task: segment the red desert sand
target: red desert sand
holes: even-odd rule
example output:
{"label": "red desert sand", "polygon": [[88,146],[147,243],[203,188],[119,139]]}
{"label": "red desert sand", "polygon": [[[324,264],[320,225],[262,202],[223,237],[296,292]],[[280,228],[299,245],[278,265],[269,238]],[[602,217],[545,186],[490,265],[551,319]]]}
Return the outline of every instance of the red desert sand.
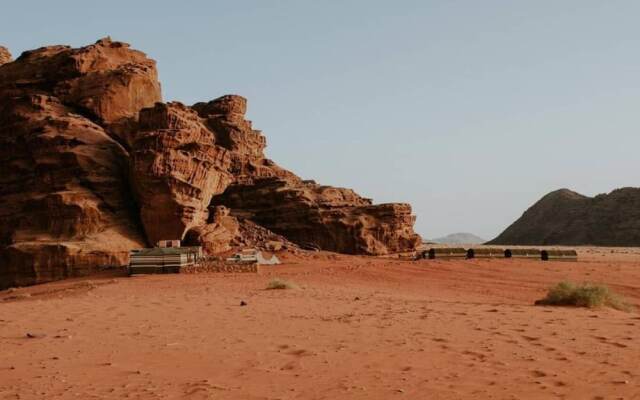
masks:
{"label": "red desert sand", "polygon": [[[525,260],[424,260],[415,262],[369,257],[344,256],[329,253],[281,254],[284,265],[263,268],[259,274],[192,274],[78,279],[0,292],[0,399],[92,399],[115,398],[152,399],[520,399],[640,399],[640,249],[581,249],[579,262],[545,262]],[[630,313],[616,310],[533,306],[534,301],[543,297],[549,286],[563,280],[605,283],[635,307]],[[298,289],[264,290],[275,276],[298,284]]]}

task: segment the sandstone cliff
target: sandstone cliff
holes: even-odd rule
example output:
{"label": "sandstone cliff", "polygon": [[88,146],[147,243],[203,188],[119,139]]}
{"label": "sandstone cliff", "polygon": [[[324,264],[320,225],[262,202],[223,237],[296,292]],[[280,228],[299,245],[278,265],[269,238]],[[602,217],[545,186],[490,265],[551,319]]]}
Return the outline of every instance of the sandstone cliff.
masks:
{"label": "sandstone cliff", "polygon": [[527,210],[523,215],[496,238],[488,243],[493,244],[536,245],[591,245],[614,246],[640,246],[640,188],[623,188],[615,190],[608,194],[602,194],[592,198],[564,189],[549,193]]}
{"label": "sandstone cliff", "polygon": [[314,247],[339,252],[357,254],[382,254],[411,250],[421,243],[420,237],[413,232],[414,217],[408,204],[392,204],[372,205],[370,200],[359,197],[353,190],[319,185],[312,182],[294,181],[273,177],[256,179],[247,184],[232,184],[222,195],[214,197],[214,204],[222,204],[232,209],[232,214],[242,219],[249,219],[275,232],[304,247]]}
{"label": "sandstone cliff", "polygon": [[13,60],[10,52],[6,47],[0,46],[0,65],[2,65],[12,61]]}
{"label": "sandstone cliff", "polygon": [[[130,248],[144,246],[145,240],[139,229],[135,205],[132,201],[127,180],[127,151],[106,131],[107,121],[136,114],[138,108],[160,100],[159,86],[155,83],[154,63],[141,53],[129,50],[126,45],[103,40],[94,45],[79,49],[57,46],[25,52],[18,59],[0,66],[0,287],[39,282],[92,272],[102,266],[121,265],[126,262]],[[132,100],[131,93],[143,93]]]}
{"label": "sandstone cliff", "polygon": [[167,238],[184,238],[185,233],[190,229],[206,224],[208,217],[208,206],[213,195],[224,191],[232,179],[229,169],[231,163],[229,153],[226,149],[215,145],[215,136],[204,125],[196,112],[179,103],[157,104],[153,107],[141,110],[139,120],[139,130],[133,143],[131,158],[131,180],[140,208],[140,215],[147,237],[151,243]]}
{"label": "sandstone cliff", "polygon": [[0,48],[0,287],[29,284],[89,273],[101,267],[126,265],[130,249],[153,244],[161,239],[180,239],[191,245],[202,245],[210,255],[243,245],[262,246],[266,241],[360,254],[381,254],[413,250],[421,241],[412,228],[415,219],[408,204],[375,205],[348,189],[323,186],[301,179],[265,157],[266,138],[245,117],[248,102],[240,96],[228,95],[190,107],[177,102],[163,103],[154,60],[127,45],[107,38],[85,47],[52,46],[25,52],[13,62],[9,53]]}

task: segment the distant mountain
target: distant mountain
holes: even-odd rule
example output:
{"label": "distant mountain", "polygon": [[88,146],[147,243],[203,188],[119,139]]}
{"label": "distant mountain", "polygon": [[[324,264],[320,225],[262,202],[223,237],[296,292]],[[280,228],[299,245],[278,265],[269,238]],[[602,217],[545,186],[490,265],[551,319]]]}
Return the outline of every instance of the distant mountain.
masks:
{"label": "distant mountain", "polygon": [[614,246],[640,246],[640,188],[627,187],[615,190],[608,194],[601,194],[594,197],[588,197],[567,189],[561,189],[547,194],[531,207],[517,220],[488,244],[515,245],[591,245]]}
{"label": "distant mountain", "polygon": [[454,233],[443,237],[432,239],[431,241],[436,243],[447,244],[480,244],[485,242],[485,240],[473,234],[469,233]]}

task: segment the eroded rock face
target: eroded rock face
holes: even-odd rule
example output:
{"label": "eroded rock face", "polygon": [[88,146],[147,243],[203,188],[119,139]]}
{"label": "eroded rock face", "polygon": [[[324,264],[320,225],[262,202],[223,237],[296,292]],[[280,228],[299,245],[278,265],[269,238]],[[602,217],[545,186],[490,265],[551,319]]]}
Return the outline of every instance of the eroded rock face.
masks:
{"label": "eroded rock face", "polygon": [[297,181],[301,180],[294,174],[281,168],[264,156],[264,150],[266,146],[266,139],[259,130],[253,130],[251,121],[245,120],[245,114],[247,107],[247,102],[245,98],[235,95],[226,95],[206,103],[197,103],[193,107],[204,120],[208,128],[214,133],[217,144],[229,150],[231,159],[231,166],[230,171],[234,177],[234,181],[248,183],[255,178],[272,177],[276,176],[288,180]]}
{"label": "eroded rock face", "polygon": [[101,267],[126,264],[129,250],[146,244],[139,226],[139,220],[127,181],[128,153],[107,131],[105,122],[114,117],[135,115],[137,104],[145,104],[148,99],[159,100],[159,84],[155,83],[137,85],[138,74],[145,75],[143,80],[153,80],[155,76],[153,62],[123,43],[101,41],[80,50],[58,45],[27,52],[13,62],[0,65],[0,288],[17,284],[30,284],[89,273]]}
{"label": "eroded rock face", "polygon": [[195,111],[179,103],[157,104],[153,107],[141,110],[139,118],[139,130],[134,140],[131,155],[131,181],[140,209],[140,217],[150,244],[159,240],[172,239],[183,239],[190,229],[206,225],[209,215],[208,209],[212,196],[223,192],[231,181],[229,152],[216,144],[215,136],[203,124],[202,120]]}
{"label": "eroded rock face", "polygon": [[260,225],[248,219],[239,220],[239,233],[231,244],[234,246],[245,248],[254,248],[269,251],[292,250],[294,251],[299,250],[299,246],[289,240],[285,237],[277,234]]}
{"label": "eroded rock face", "polygon": [[64,104],[89,117],[102,125],[109,125],[122,119],[135,117],[141,108],[151,106],[162,99],[160,86],[154,61],[146,57],[144,53],[130,48],[128,44],[104,38],[91,45],[76,49],[65,46],[51,46],[25,52],[13,62],[5,65],[0,70],[0,90],[14,89],[20,91],[45,92],[56,97]]}
{"label": "eroded rock face", "polygon": [[494,244],[535,245],[589,245],[612,246],[640,246],[640,188],[623,188],[615,190],[608,194],[603,194],[593,197],[588,197],[566,189],[557,190],[546,195],[531,207],[500,235],[489,243]]}
{"label": "eroded rock face", "polygon": [[29,51],[10,63],[10,54],[0,49],[0,288],[37,283],[86,274],[103,267],[125,265],[131,249],[155,244],[158,240],[182,239],[185,244],[202,245],[208,254],[225,252],[236,246],[254,246],[267,249],[296,248],[296,244],[347,253],[380,254],[411,250],[420,242],[412,227],[415,219],[408,204],[374,205],[351,190],[320,185],[304,180],[265,157],[266,138],[245,118],[247,100],[232,94],[190,107],[176,102],[163,104],[154,61],[125,44],[106,38],[86,47],[51,46]]}
{"label": "eroded rock face", "polygon": [[372,205],[370,200],[360,197],[353,190],[319,185],[311,182],[293,182],[277,178],[263,178],[248,184],[233,184],[221,195],[214,198],[213,205],[223,204],[232,209],[232,215],[242,219],[249,219],[283,236],[302,247],[315,248],[351,254],[386,254],[396,252],[412,251],[420,242],[420,238],[412,229],[415,219],[408,204],[392,204]]}
{"label": "eroded rock face", "polygon": [[0,65],[2,65],[10,62],[13,61],[12,56],[10,52],[6,47],[0,46]]}
{"label": "eroded rock face", "polygon": [[99,126],[87,119],[74,113],[53,96],[26,93],[20,96],[0,97],[0,246],[0,259],[7,261],[0,265],[0,288],[10,283],[28,284],[87,273],[105,265],[122,265],[115,262],[126,262],[129,249],[144,244],[144,238],[139,234],[134,204],[131,200],[125,178],[127,167],[125,150]]}
{"label": "eroded rock face", "polygon": [[214,198],[212,206],[224,205],[230,208],[233,216],[259,224],[301,246],[354,254],[384,254],[414,250],[422,239],[412,230],[415,219],[408,204],[372,205],[371,200],[359,196],[353,190],[320,185],[310,181],[304,181],[291,172],[280,167],[272,161],[264,157],[265,140],[260,131],[253,130],[251,123],[245,119],[246,100],[238,96],[224,96],[208,103],[197,103],[193,108],[204,118],[209,129],[214,133],[219,144],[230,150],[232,164],[230,168],[235,180],[223,194]]}
{"label": "eroded rock face", "polygon": [[229,209],[223,206],[213,208],[209,223],[195,227],[187,232],[183,242],[187,245],[199,245],[203,247],[203,251],[207,254],[216,254],[226,252],[232,249],[232,243],[240,236],[240,225],[237,219],[229,215]]}

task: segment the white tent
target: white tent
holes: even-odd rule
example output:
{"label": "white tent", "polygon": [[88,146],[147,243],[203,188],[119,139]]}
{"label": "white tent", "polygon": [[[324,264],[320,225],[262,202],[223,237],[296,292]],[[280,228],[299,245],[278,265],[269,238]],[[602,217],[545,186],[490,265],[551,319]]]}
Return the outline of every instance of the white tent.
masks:
{"label": "white tent", "polygon": [[245,249],[229,258],[227,258],[227,261],[232,262],[239,262],[256,263],[259,265],[275,265],[280,264],[280,261],[275,254],[270,259],[263,256],[262,252],[254,249]]}

